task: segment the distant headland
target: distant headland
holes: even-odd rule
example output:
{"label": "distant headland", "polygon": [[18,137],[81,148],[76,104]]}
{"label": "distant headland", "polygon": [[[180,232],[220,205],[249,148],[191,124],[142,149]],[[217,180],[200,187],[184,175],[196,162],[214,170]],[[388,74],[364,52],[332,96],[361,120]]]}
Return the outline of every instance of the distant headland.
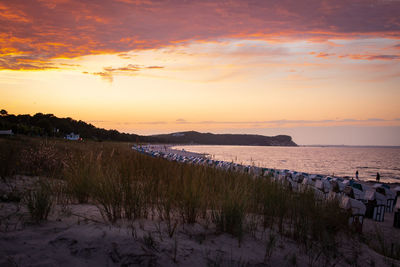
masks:
{"label": "distant headland", "polygon": [[280,135],[271,137],[267,136],[260,135],[240,134],[223,134],[201,133],[194,131],[188,131],[184,132],[174,133],[169,134],[153,135],[152,137],[164,140],[168,143],[190,144],[213,145],[234,145],[257,146],[297,146],[296,142],[293,142],[291,137],[286,135]]}
{"label": "distant headland", "polygon": [[13,134],[33,136],[52,137],[65,138],[73,133],[81,138],[102,141],[115,141],[177,144],[190,144],[213,145],[237,145],[260,146],[298,146],[293,142],[291,137],[286,135],[280,135],[271,137],[259,135],[241,134],[223,134],[201,133],[194,131],[145,136],[128,133],[122,133],[114,129],[109,130],[96,127],[93,125],[80,120],[75,120],[71,118],[59,118],[51,114],[38,113],[32,116],[28,114],[18,115],[8,114],[7,110],[1,110],[0,123],[0,130],[6,134]]}

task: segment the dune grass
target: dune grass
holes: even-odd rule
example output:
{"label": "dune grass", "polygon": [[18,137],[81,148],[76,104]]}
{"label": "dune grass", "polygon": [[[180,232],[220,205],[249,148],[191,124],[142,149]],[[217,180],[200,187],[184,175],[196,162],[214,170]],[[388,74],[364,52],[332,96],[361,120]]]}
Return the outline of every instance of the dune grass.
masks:
{"label": "dune grass", "polygon": [[[348,214],[339,208],[338,202],[317,201],[312,192],[294,192],[283,185],[274,182],[268,177],[256,177],[245,173],[221,170],[213,167],[184,164],[151,157],[131,150],[131,144],[106,142],[70,142],[63,140],[52,140],[30,139],[23,141],[0,139],[0,153],[12,158],[0,169],[2,177],[11,176],[16,173],[41,176],[58,181],[51,192],[56,195],[66,195],[71,201],[81,203],[92,203],[98,207],[105,220],[114,223],[120,219],[133,220],[143,218],[166,222],[168,234],[171,238],[178,224],[200,224],[207,225],[211,222],[217,232],[229,233],[240,240],[249,228],[269,229],[291,238],[310,250],[317,243],[319,248],[328,250],[338,234],[348,232]],[[48,202],[57,198],[47,199],[42,190],[28,196],[28,201],[33,206],[32,210],[43,210],[32,215],[39,220],[45,219],[48,213],[49,206],[40,201]]]}
{"label": "dune grass", "polygon": [[47,219],[53,205],[53,198],[51,190],[51,186],[48,181],[44,180],[40,180],[38,184],[32,189],[27,192],[24,200],[25,202],[32,220],[35,222],[39,222]]}

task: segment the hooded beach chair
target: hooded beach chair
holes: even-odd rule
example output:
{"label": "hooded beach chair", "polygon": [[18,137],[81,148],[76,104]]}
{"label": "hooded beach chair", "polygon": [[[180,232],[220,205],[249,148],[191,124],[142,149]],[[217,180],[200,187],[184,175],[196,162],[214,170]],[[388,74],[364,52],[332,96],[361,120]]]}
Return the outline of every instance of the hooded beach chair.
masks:
{"label": "hooded beach chair", "polygon": [[385,196],[386,200],[385,205],[385,211],[388,212],[392,212],[393,210],[394,203],[395,197],[395,192],[390,190],[387,186],[382,185],[379,187],[374,187],[376,191],[377,192]]}
{"label": "hooded beach chair", "polygon": [[400,195],[400,186],[396,186],[393,190],[395,193],[394,207],[397,203]]}
{"label": "hooded beach chair", "polygon": [[347,196],[343,196],[340,203],[341,208],[342,208],[351,212],[351,216],[349,220],[349,224],[353,227],[354,227],[356,231],[361,233],[365,214],[366,210],[366,206],[360,201],[351,198]]}
{"label": "hooded beach chair", "polygon": [[397,201],[397,202],[394,208],[394,219],[393,226],[396,228],[400,228],[400,201]]}
{"label": "hooded beach chair", "polygon": [[367,208],[366,217],[371,218],[376,221],[383,222],[384,220],[385,211],[386,203],[386,197],[382,194],[378,192],[374,191],[367,191],[365,195],[365,199],[367,202]]}
{"label": "hooded beach chair", "polygon": [[393,212],[393,210],[395,202],[396,196],[396,192],[390,189],[390,186],[389,188],[385,187],[383,187],[385,191],[386,199],[387,197],[386,206],[386,212],[390,212],[389,213]]}

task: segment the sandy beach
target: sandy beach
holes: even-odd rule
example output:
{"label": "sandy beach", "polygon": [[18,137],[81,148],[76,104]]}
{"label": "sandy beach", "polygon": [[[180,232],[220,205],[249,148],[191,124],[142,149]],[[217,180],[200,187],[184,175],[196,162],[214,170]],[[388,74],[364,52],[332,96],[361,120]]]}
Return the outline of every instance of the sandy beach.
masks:
{"label": "sandy beach", "polygon": [[[2,202],[0,212],[1,219],[0,246],[0,266],[237,266],[241,265],[252,266],[309,266],[311,261],[315,266],[319,266],[320,261],[316,260],[318,251],[308,256],[294,241],[275,232],[256,231],[252,234],[245,235],[242,242],[228,234],[217,233],[214,226],[205,222],[201,224],[186,225],[178,225],[174,236],[170,238],[166,232],[167,224],[161,221],[141,219],[133,222],[121,220],[112,225],[104,221],[97,206],[87,204],[57,205],[47,221],[39,224],[30,224],[26,209],[18,204]],[[341,243],[341,256],[334,262],[339,266],[353,266],[355,259],[359,266],[392,266],[400,263],[377,253],[356,239],[349,240],[343,236]],[[391,217],[389,215],[384,223],[376,223],[370,220],[366,220],[364,226],[365,233],[373,235],[376,224],[385,234],[385,238],[390,238],[394,240],[400,238],[400,231],[390,226]],[[269,237],[273,235],[276,239],[272,246],[268,247]],[[270,253],[268,263],[264,262],[267,249]],[[31,179],[26,177],[18,177],[18,179]]]}

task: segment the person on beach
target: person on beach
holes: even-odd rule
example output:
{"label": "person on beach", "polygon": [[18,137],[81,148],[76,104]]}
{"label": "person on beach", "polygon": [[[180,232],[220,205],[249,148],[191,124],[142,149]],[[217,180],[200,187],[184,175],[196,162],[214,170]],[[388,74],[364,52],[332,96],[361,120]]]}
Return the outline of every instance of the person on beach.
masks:
{"label": "person on beach", "polygon": [[358,178],[359,173],[357,169],[355,174],[356,180],[359,180],[359,176]]}
{"label": "person on beach", "polygon": [[376,179],[377,182],[381,181],[380,180],[380,176],[379,172],[377,172]]}

